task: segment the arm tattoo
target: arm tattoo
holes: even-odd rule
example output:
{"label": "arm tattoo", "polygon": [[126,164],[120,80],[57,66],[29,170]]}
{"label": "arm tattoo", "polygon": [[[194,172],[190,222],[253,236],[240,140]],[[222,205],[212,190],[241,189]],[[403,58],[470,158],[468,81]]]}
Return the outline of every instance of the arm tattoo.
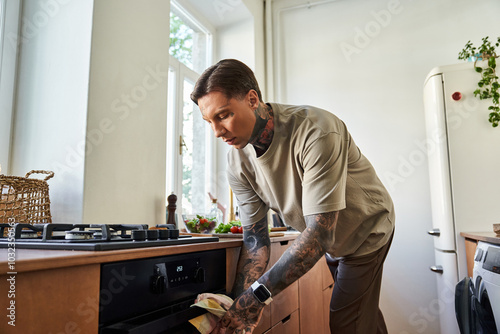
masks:
{"label": "arm tattoo", "polygon": [[[236,281],[233,291],[238,296],[231,307],[222,318],[219,325],[230,333],[244,333],[253,329],[262,314],[263,304],[259,303],[249,288],[250,284],[258,278],[267,265],[269,259],[270,241],[267,226],[267,220],[264,219],[244,230],[244,244],[242,248]],[[276,264],[260,278],[259,282],[266,285],[274,296],[307,272],[311,268],[333,243],[333,235],[338,216],[337,212],[306,216],[307,228],[285,252]]]}
{"label": "arm tattoo", "polygon": [[307,227],[301,234],[285,252],[276,264],[267,272],[262,277],[259,281],[271,290],[272,295],[276,295],[310,270],[326,252],[334,242],[334,234],[339,212],[324,213],[305,216]]}
{"label": "arm tattoo", "polygon": [[260,221],[254,224],[248,228],[244,227],[243,244],[240,255],[235,282],[232,292],[234,296],[238,296],[262,275],[269,261],[270,247],[270,242],[268,230],[267,216]]}

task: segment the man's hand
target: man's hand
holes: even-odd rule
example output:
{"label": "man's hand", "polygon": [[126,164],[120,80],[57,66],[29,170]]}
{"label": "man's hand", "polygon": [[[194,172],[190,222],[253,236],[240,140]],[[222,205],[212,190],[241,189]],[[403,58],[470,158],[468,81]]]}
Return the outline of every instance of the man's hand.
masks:
{"label": "man's hand", "polygon": [[265,305],[259,302],[254,296],[251,288],[249,288],[240,295],[234,302],[231,307],[221,319],[211,334],[226,334],[235,333],[248,334],[252,333],[254,329],[257,325],[262,315],[263,308]]}

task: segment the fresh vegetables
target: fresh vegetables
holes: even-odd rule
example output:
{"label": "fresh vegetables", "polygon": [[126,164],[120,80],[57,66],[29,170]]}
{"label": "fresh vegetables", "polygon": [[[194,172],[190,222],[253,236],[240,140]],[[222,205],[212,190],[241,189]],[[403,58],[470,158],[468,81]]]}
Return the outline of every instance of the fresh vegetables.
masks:
{"label": "fresh vegetables", "polygon": [[204,233],[208,234],[213,232],[216,233],[230,233],[239,234],[243,233],[243,229],[240,221],[232,221],[226,224],[224,223],[217,224],[216,218],[205,217],[201,215],[195,215],[197,217],[190,220],[185,220],[184,222],[187,230],[192,233]]}
{"label": "fresh vegetables", "polygon": [[213,231],[217,224],[217,222],[215,218],[210,218],[204,217],[200,215],[198,215],[194,218],[190,220],[186,220],[185,223],[186,228],[192,233],[210,233]]}
{"label": "fresh vegetables", "polygon": [[243,233],[243,230],[240,221],[232,221],[226,224],[224,223],[219,224],[215,229],[214,232],[217,233],[227,233],[231,232],[232,233]]}

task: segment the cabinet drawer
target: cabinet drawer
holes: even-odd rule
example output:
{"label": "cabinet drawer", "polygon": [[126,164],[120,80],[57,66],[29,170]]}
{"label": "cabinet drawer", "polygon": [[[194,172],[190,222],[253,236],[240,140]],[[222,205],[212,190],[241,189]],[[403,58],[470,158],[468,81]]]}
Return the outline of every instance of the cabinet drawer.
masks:
{"label": "cabinet drawer", "polygon": [[299,302],[298,301],[298,282],[295,282],[276,296],[275,296],[270,304],[264,307],[262,318],[254,331],[255,334],[267,333],[267,331],[274,325],[279,323],[289,315],[298,309]]}
{"label": "cabinet drawer", "polygon": [[271,325],[275,325],[287,316],[299,308],[298,295],[299,295],[298,286],[298,282],[296,281],[276,296],[272,298],[274,299],[269,306],[271,306]]}
{"label": "cabinet drawer", "polygon": [[[279,294],[273,297],[273,300],[270,305],[265,306],[262,317],[257,327],[255,328],[254,333],[257,334],[267,333],[272,326],[280,322],[294,311],[298,309],[299,302],[298,301],[298,284],[296,281]],[[286,241],[273,242],[271,243],[269,263],[265,270],[266,271],[270,269],[275,264],[290,245],[292,244],[293,240],[284,240]]]}
{"label": "cabinet drawer", "polygon": [[323,302],[323,287],[322,266],[327,265],[321,261],[320,261],[307,273],[299,279],[300,321],[300,325],[301,333],[306,333],[323,334],[325,331],[325,325],[326,321],[325,316],[325,308]]}
{"label": "cabinet drawer", "polygon": [[286,241],[273,242],[271,243],[270,252],[270,256],[269,263],[265,270],[269,270],[280,258],[286,250],[293,242],[293,240],[284,240]]}
{"label": "cabinet drawer", "polygon": [[296,310],[286,317],[279,322],[269,330],[264,333],[266,334],[300,334],[299,319],[299,310]]}
{"label": "cabinet drawer", "polygon": [[274,325],[299,308],[299,286],[298,282],[293,282],[290,286],[274,297],[270,305],[271,307],[271,325]]}
{"label": "cabinet drawer", "polygon": [[271,318],[271,305],[268,305],[264,307],[263,313],[259,323],[256,327],[253,332],[255,334],[261,334],[265,332],[271,328],[272,327]]}

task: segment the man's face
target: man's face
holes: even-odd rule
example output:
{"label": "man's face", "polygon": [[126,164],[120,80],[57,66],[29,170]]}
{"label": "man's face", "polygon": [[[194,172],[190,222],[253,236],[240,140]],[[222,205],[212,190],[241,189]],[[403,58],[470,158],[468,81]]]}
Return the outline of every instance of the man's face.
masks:
{"label": "man's face", "polygon": [[215,91],[209,93],[198,100],[198,105],[201,111],[203,119],[209,123],[217,138],[222,138],[224,142],[238,149],[244,148],[248,143],[251,137],[255,125],[256,119],[254,110],[259,106],[259,100],[257,94],[253,89],[242,99],[233,98],[229,99],[221,92]]}

